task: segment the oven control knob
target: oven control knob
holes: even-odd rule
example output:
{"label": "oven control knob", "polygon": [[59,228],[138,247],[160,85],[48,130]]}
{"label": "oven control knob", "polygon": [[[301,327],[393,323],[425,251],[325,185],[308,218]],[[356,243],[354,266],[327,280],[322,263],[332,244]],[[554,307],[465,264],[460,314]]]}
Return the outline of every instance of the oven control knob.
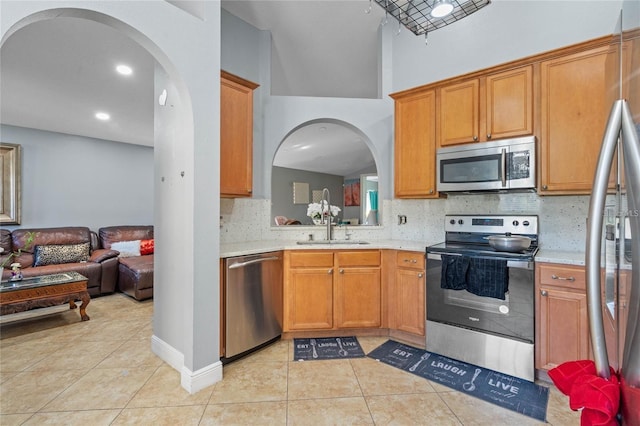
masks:
{"label": "oven control knob", "polygon": [[517,226],[519,225],[519,221],[515,220],[512,222],[513,226]]}
{"label": "oven control knob", "polygon": [[451,219],[450,222],[451,225],[453,225],[457,222],[453,219]]}
{"label": "oven control knob", "polygon": [[462,225],[463,223],[464,225],[464,221],[461,219],[459,219],[458,222],[458,224]]}
{"label": "oven control knob", "polygon": [[523,226],[528,226],[530,225],[529,221],[524,220],[526,221],[523,222]]}

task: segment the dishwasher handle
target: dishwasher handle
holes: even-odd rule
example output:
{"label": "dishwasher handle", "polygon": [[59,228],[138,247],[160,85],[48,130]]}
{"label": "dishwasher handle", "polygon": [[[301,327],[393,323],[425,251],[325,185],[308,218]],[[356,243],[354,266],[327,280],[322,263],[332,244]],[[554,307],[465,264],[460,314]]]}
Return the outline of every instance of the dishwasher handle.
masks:
{"label": "dishwasher handle", "polygon": [[235,269],[244,267],[253,264],[274,260],[278,260],[281,259],[277,256],[269,256],[271,257],[266,257],[254,259],[243,262],[236,263],[229,266],[228,269]]}

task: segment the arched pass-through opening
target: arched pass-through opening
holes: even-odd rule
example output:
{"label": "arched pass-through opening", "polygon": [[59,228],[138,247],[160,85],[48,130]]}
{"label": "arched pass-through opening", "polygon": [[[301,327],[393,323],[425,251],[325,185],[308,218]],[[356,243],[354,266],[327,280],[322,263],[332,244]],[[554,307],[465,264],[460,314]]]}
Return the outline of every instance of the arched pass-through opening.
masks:
{"label": "arched pass-through opening", "polygon": [[320,118],[307,121],[296,126],[284,137],[275,153],[272,164],[271,189],[272,203],[271,224],[276,216],[286,216],[303,224],[312,225],[311,218],[307,217],[307,208],[310,203],[318,203],[317,199],[323,188],[329,188],[331,195],[331,204],[341,209],[336,218],[341,222],[357,225],[378,225],[380,220],[367,220],[368,211],[362,208],[368,205],[368,196],[374,196],[377,201],[377,179],[378,169],[375,156],[375,149],[369,137],[357,127],[345,121],[331,118]]}

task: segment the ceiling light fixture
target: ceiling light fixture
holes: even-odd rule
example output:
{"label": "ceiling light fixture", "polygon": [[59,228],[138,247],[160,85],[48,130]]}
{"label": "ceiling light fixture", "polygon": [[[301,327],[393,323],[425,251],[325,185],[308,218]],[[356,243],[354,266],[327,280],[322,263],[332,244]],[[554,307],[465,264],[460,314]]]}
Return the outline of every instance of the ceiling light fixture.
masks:
{"label": "ceiling light fixture", "polygon": [[448,15],[453,11],[454,7],[448,0],[436,0],[431,10],[430,15],[435,18],[442,18]]}
{"label": "ceiling light fixture", "polygon": [[127,76],[132,74],[133,71],[132,68],[127,65],[123,64],[120,64],[116,66],[116,70],[119,74]]}
{"label": "ceiling light fixture", "polygon": [[404,26],[416,35],[423,35],[458,21],[490,4],[490,0],[375,0],[376,3],[385,10],[387,14],[398,20],[399,25]]}
{"label": "ceiling light fixture", "polygon": [[110,115],[108,113],[102,112],[97,112],[95,115],[96,118],[102,121],[106,121],[110,119]]}

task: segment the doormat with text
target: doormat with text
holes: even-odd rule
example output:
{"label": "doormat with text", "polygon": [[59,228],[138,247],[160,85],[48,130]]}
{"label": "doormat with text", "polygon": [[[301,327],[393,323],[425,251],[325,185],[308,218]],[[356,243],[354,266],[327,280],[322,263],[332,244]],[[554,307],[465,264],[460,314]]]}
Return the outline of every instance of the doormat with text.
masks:
{"label": "doormat with text", "polygon": [[319,360],[336,359],[357,358],[366,357],[356,337],[352,337],[310,338],[294,338],[294,360]]}
{"label": "doormat with text", "polygon": [[546,415],[549,389],[529,381],[449,358],[417,348],[389,340],[371,352],[367,356],[387,364],[483,400],[514,411],[541,421],[546,421]]}

